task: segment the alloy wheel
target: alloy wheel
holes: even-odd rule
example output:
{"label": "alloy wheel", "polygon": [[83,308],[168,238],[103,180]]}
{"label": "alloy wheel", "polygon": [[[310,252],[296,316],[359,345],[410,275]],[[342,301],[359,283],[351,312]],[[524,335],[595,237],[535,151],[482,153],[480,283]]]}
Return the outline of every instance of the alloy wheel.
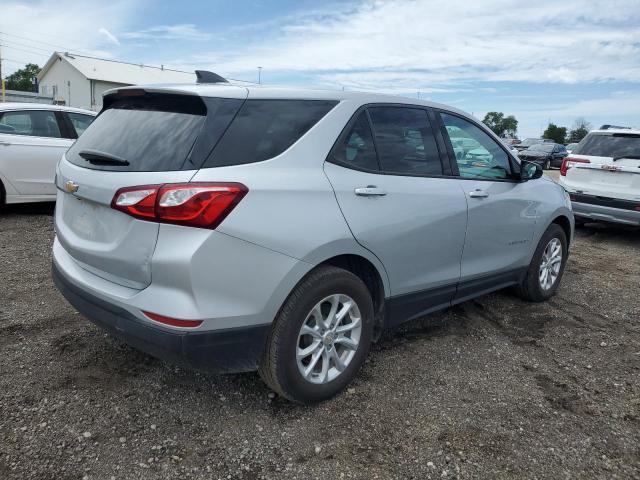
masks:
{"label": "alloy wheel", "polygon": [[304,379],[315,384],[323,384],[333,381],[348,367],[357,352],[362,331],[362,318],[357,304],[351,297],[341,294],[335,294],[327,297],[316,304],[308,314],[300,329],[297,342],[296,355],[298,370]]}
{"label": "alloy wheel", "polygon": [[562,244],[558,238],[553,238],[548,243],[543,253],[539,271],[539,279],[540,285],[543,290],[548,290],[553,287],[559,275],[562,262],[562,258],[563,254],[562,249]]}

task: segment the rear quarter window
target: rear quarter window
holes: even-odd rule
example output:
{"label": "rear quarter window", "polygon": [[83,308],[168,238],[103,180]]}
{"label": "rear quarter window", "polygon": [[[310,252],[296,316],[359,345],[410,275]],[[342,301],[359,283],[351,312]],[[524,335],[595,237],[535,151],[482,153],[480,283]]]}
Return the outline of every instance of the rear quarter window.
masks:
{"label": "rear quarter window", "polygon": [[246,101],[210,156],[202,167],[214,167],[247,164],[263,161],[277,156],[284,152],[309,130],[339,102],[320,100],[291,100],[251,99]]}

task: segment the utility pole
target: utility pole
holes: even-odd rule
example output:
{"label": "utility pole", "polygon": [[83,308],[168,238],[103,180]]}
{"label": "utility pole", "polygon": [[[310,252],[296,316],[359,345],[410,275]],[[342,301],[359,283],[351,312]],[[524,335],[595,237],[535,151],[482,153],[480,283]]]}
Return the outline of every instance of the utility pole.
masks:
{"label": "utility pole", "polygon": [[261,66],[257,67],[258,69],[258,83],[261,84],[261,73],[262,67]]}

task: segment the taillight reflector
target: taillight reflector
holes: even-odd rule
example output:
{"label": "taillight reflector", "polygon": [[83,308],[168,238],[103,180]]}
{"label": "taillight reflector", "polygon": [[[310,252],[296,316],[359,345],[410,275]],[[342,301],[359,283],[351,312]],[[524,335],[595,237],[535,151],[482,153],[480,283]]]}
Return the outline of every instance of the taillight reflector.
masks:
{"label": "taillight reflector", "polygon": [[198,183],[150,185],[123,188],[117,191],[111,203],[112,208],[123,212],[140,219],[203,228],[215,229],[235,207],[248,191],[247,187],[239,183]]}
{"label": "taillight reflector", "polygon": [[195,328],[200,326],[203,322],[202,320],[189,320],[177,319],[149,312],[143,311],[144,315],[152,320],[163,324],[172,326],[176,327],[180,327]]}
{"label": "taillight reflector", "polygon": [[568,170],[573,167],[576,163],[583,163],[587,164],[591,162],[587,159],[585,159],[570,157],[566,157],[563,161],[561,166],[560,173],[561,176],[566,176]]}

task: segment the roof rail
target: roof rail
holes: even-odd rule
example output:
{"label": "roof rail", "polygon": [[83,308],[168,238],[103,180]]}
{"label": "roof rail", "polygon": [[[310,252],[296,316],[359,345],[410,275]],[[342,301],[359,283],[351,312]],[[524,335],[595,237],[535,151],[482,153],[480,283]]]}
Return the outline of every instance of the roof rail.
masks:
{"label": "roof rail", "polygon": [[605,124],[600,127],[601,130],[616,129],[630,129],[630,127],[621,126]]}
{"label": "roof rail", "polygon": [[197,78],[197,83],[201,84],[218,83],[228,83],[228,80],[215,73],[209,71],[201,70],[194,70]]}

